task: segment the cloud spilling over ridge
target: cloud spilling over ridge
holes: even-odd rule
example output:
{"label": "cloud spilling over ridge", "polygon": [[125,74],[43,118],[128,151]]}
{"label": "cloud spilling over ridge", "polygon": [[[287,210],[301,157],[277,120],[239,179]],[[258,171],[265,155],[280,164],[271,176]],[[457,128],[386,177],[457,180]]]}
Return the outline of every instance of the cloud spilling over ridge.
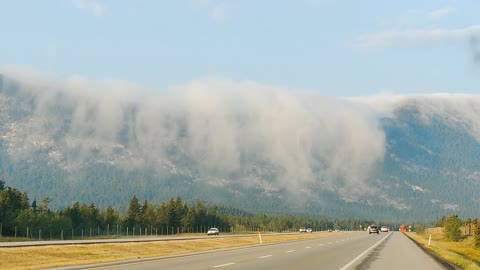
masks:
{"label": "cloud spilling over ridge", "polygon": [[352,98],[351,101],[367,104],[373,109],[379,113],[393,117],[394,110],[409,105],[415,105],[421,115],[422,120],[427,123],[435,116],[440,116],[453,126],[460,126],[464,128],[474,137],[480,142],[480,95],[460,94],[438,93],[439,94],[419,95],[405,95],[381,94],[371,97]]}
{"label": "cloud spilling over ridge", "polygon": [[[371,171],[377,163],[383,159],[385,148],[385,138],[375,115],[366,107],[347,100],[321,96],[317,94],[290,90],[249,82],[237,82],[225,80],[198,80],[164,91],[148,91],[123,82],[91,81],[78,77],[63,79],[24,70],[4,69],[4,89],[16,85],[26,100],[33,104],[34,113],[22,123],[28,128],[21,145],[28,145],[28,141],[38,140],[43,136],[55,134],[58,138],[56,145],[62,144],[61,150],[51,147],[66,163],[79,162],[92,159],[92,151],[101,152],[123,166],[135,166],[147,163],[169,164],[176,167],[183,166],[196,173],[203,179],[222,179],[227,183],[270,187],[276,189],[308,192],[313,186],[338,192],[344,195],[366,192],[363,188]],[[119,154],[130,157],[127,161],[115,160]]]}

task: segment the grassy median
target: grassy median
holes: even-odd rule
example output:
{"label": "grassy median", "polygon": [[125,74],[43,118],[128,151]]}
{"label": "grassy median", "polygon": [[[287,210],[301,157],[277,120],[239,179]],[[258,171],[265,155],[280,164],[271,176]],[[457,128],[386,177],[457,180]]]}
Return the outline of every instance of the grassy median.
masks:
{"label": "grassy median", "polygon": [[429,234],[406,233],[409,237],[426,248],[429,249],[442,258],[459,266],[463,269],[470,270],[480,270],[480,249],[474,247],[473,242],[473,237],[467,237],[458,242],[447,241],[442,234],[432,234],[431,244],[428,246]]}
{"label": "grassy median", "polygon": [[[259,244],[259,235],[250,236],[229,238],[213,237],[206,239],[165,241],[104,244],[83,244],[52,246],[25,247],[0,248],[0,269],[39,269],[73,265],[88,264],[159,256],[174,255],[232,247],[236,247]],[[334,232],[332,233],[319,233],[284,235],[276,235],[262,234],[262,240],[264,244],[286,241],[309,239],[334,236],[344,232]]]}

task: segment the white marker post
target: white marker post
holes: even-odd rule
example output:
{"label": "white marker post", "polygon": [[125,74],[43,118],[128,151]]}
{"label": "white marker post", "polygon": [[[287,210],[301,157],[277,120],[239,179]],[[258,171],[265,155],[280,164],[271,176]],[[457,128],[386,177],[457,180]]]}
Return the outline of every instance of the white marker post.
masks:
{"label": "white marker post", "polygon": [[260,230],[258,233],[259,236],[260,244],[263,244],[263,241],[262,240]]}
{"label": "white marker post", "polygon": [[431,244],[431,234],[429,235],[428,246],[432,245]]}

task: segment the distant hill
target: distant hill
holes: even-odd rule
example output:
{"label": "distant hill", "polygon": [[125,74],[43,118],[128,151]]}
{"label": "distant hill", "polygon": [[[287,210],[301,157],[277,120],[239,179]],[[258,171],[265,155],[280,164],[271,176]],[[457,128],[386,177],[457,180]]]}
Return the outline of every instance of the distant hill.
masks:
{"label": "distant hill", "polygon": [[26,191],[31,199],[51,198],[51,207],[61,208],[78,201],[104,207],[111,205],[119,208],[126,207],[132,196],[153,201],[162,201],[179,196],[188,201],[202,200],[243,210],[249,213],[290,214],[336,217],[352,217],[407,221],[430,220],[453,213],[468,217],[478,217],[480,213],[480,120],[479,97],[439,96],[402,97],[390,102],[387,110],[381,109],[372,102],[326,98],[313,95],[278,91],[250,83],[235,83],[219,81],[195,82],[175,91],[162,93],[139,93],[133,88],[125,89],[115,83],[91,82],[80,79],[64,80],[15,74],[0,74],[0,176],[10,186]]}

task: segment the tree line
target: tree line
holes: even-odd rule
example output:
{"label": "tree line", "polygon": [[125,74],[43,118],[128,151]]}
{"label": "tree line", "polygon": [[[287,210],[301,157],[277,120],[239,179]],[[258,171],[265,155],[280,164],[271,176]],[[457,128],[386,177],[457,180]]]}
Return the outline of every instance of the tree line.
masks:
{"label": "tree line", "polygon": [[109,205],[106,209],[99,209],[93,204],[87,204],[76,202],[62,210],[52,210],[49,206],[50,199],[46,198],[39,204],[35,199],[31,204],[26,193],[11,187],[5,186],[5,182],[0,179],[0,236],[21,237],[32,239],[77,239],[87,237],[111,237],[149,235],[160,235],[184,233],[204,233],[211,227],[218,227],[223,232],[274,231],[274,232],[295,231],[302,227],[311,228],[317,231],[330,229],[349,230],[361,230],[375,221],[366,219],[332,219],[289,215],[277,216],[252,214],[232,208],[218,206],[202,202],[185,202],[180,197],[174,198],[156,205],[146,200],[141,203],[136,196],[132,197],[124,215]]}

